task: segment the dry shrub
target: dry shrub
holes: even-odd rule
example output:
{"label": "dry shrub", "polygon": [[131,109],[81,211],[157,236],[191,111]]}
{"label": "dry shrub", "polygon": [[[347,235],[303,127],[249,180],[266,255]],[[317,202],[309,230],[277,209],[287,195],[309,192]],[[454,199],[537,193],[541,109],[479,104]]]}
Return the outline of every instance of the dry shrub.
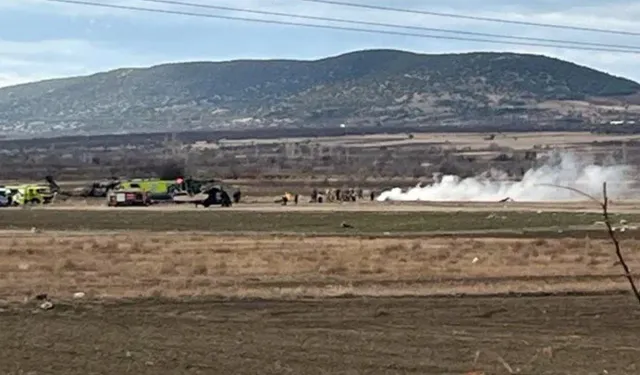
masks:
{"label": "dry shrub", "polygon": [[586,240],[575,239],[571,238],[573,239],[568,239],[564,241],[564,244],[567,250],[568,249],[572,250],[579,249],[584,249],[586,244]]}
{"label": "dry shrub", "polygon": [[[394,244],[386,245],[380,252],[386,255],[390,255],[393,253],[397,253],[406,252],[407,248],[404,244],[400,243],[396,243]],[[412,250],[416,250],[412,247],[411,248]],[[362,249],[364,249],[364,246],[362,246]]]}
{"label": "dry shrub", "polygon": [[166,258],[165,259],[161,264],[160,269],[159,271],[160,275],[166,275],[168,276],[173,275],[177,275],[179,274],[178,270],[178,266],[173,260]]}
{"label": "dry shrub", "polygon": [[207,275],[208,271],[208,268],[206,264],[202,263],[197,263],[192,266],[192,275]]}
{"label": "dry shrub", "polygon": [[526,245],[527,244],[521,241],[517,241],[519,242],[514,242],[509,245],[509,248],[511,252],[517,254],[522,253]]}
{"label": "dry shrub", "polygon": [[227,262],[223,260],[219,260],[221,261],[216,262],[214,269],[215,273],[219,275],[226,275],[228,268]]}
{"label": "dry shrub", "polygon": [[533,246],[539,247],[543,247],[548,246],[549,243],[548,240],[541,238],[537,238],[539,239],[536,239],[532,242]]}
{"label": "dry shrub", "polygon": [[66,272],[74,272],[79,271],[82,269],[79,264],[70,259],[62,259],[64,260],[59,260],[56,264],[54,271],[55,273],[59,275]]}

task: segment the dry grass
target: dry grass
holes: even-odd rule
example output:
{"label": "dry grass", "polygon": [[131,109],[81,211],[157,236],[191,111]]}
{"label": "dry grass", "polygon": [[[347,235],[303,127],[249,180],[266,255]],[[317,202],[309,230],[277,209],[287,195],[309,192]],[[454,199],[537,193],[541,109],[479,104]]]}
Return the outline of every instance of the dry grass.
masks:
{"label": "dry grass", "polygon": [[[8,299],[21,299],[30,294],[46,292],[64,299],[79,290],[93,297],[208,295],[279,297],[321,296],[345,294],[390,295],[449,293],[455,292],[484,293],[513,291],[592,290],[625,287],[608,242],[602,240],[576,239],[428,239],[422,240],[394,238],[386,239],[326,238],[261,236],[247,237],[219,237],[201,234],[128,234],[106,235],[48,233],[0,238],[0,294]],[[640,267],[640,257],[629,251],[628,257],[632,269]],[[625,249],[635,249],[639,241],[630,240],[623,243]]]}

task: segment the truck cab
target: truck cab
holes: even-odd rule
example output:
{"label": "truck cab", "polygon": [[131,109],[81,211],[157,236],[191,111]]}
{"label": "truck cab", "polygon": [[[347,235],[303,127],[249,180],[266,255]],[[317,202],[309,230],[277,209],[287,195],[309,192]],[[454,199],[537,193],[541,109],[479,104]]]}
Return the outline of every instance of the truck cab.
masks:
{"label": "truck cab", "polygon": [[53,202],[54,194],[49,186],[34,184],[28,184],[19,186],[12,190],[12,205],[41,204],[47,204]]}

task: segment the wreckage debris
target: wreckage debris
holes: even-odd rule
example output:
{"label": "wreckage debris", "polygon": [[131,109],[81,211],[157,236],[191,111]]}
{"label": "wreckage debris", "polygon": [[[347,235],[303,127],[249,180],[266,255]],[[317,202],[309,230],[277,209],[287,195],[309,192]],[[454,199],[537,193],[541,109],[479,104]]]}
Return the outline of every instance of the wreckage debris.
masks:
{"label": "wreckage debris", "polygon": [[54,308],[54,306],[52,302],[50,301],[44,301],[43,303],[39,305],[39,308],[43,310],[50,310]]}

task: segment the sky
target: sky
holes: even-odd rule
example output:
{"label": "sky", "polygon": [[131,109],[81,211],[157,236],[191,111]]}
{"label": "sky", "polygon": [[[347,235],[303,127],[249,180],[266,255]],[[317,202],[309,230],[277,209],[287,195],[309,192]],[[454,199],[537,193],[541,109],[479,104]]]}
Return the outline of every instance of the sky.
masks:
{"label": "sky", "polygon": [[[334,30],[148,12],[101,8],[82,5],[53,3],[46,0],[0,0],[0,87],[45,79],[89,74],[124,67],[142,67],[171,62],[282,58],[295,59],[315,59],[362,49],[390,48],[425,53],[454,53],[474,51],[506,51],[541,54],[567,60],[620,76],[640,81],[640,54],[571,50],[547,47],[523,46]],[[640,2],[633,0],[436,0],[344,0],[348,2],[524,21],[640,32]],[[299,0],[181,0],[184,2],[341,19],[529,37],[545,38],[640,47],[640,37],[487,22],[321,4]],[[97,3],[122,5],[220,15],[371,29],[380,27],[344,24],[153,3],[143,0],[84,0]],[[394,29],[401,32],[444,35],[448,34],[405,29]]]}

